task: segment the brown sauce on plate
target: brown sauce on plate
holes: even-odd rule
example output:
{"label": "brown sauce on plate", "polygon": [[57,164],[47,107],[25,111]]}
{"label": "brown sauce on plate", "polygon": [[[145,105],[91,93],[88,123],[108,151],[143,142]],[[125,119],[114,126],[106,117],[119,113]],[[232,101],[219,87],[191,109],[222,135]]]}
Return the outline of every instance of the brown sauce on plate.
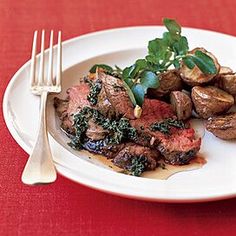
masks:
{"label": "brown sauce on plate", "polygon": [[199,156],[196,156],[189,164],[185,165],[171,165],[165,164],[162,160],[160,163],[159,167],[152,171],[147,171],[142,174],[142,177],[147,178],[156,179],[160,179],[164,180],[177,173],[185,171],[189,171],[199,169],[206,163],[206,161],[203,157]]}
{"label": "brown sauce on plate", "polygon": [[[162,161],[158,162],[160,163],[158,167],[154,170],[150,171],[145,171],[141,176],[141,177],[153,179],[158,179],[165,180],[169,178],[171,176],[175,174],[180,172],[187,171],[196,170],[202,168],[203,165],[207,162],[204,157],[203,157],[199,155],[192,160],[191,159],[190,164],[177,166],[178,165],[171,165],[167,164]],[[86,151],[82,151],[88,153],[89,157],[91,160],[99,163],[106,166],[109,169],[111,169],[116,172],[120,173],[124,172],[124,170],[118,167],[113,164],[111,159],[108,159],[104,156],[90,153]]]}

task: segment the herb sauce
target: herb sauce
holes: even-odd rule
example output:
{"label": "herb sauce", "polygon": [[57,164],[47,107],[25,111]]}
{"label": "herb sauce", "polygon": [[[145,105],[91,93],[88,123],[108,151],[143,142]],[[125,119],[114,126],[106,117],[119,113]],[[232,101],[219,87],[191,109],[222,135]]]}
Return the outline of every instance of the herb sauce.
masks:
{"label": "herb sauce", "polygon": [[184,129],[185,127],[185,125],[183,121],[175,119],[169,118],[165,120],[160,122],[157,122],[151,125],[150,128],[153,131],[159,131],[165,134],[170,134],[170,131],[171,127],[175,127],[177,128]]}
{"label": "herb sauce", "polygon": [[74,121],[75,135],[71,140],[69,144],[72,148],[77,149],[81,149],[85,140],[86,136],[86,132],[88,128],[88,123],[90,119],[94,119],[93,120],[96,124],[101,126],[101,127],[109,132],[109,134],[104,141],[108,144],[119,144],[128,140],[134,141],[137,137],[137,132],[135,128],[131,127],[131,126],[128,119],[126,118],[121,118],[116,120],[112,120],[103,116],[99,111],[93,108],[85,106],[79,113],[74,116]]}
{"label": "herb sauce", "polygon": [[102,84],[101,81],[97,80],[98,81],[94,82],[87,80],[90,86],[90,93],[88,94],[87,99],[90,103],[92,105],[96,105],[98,101],[98,96],[102,88]]}

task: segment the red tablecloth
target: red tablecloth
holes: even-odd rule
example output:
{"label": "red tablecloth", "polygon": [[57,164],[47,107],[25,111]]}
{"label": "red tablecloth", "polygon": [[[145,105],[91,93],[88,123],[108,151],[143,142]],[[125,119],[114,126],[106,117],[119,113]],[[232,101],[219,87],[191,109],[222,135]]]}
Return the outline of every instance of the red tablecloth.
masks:
{"label": "red tablecloth", "polygon": [[[152,203],[125,199],[95,191],[70,181],[64,177],[58,176],[56,183],[45,186],[30,187],[22,184],[20,180],[21,173],[28,156],[17,144],[10,135],[3,120],[2,111],[0,112],[0,235],[149,235],[236,235],[236,199],[200,204],[174,204]],[[63,33],[63,40],[89,32],[116,27],[139,25],[153,25],[160,24],[163,16],[177,18],[182,25],[186,26],[209,29],[236,35],[236,0],[200,0],[196,1],[176,0],[109,0],[42,0],[38,1],[28,0],[0,0],[0,83],[1,105],[4,91],[13,74],[30,56],[32,33],[35,29],[61,29]]]}

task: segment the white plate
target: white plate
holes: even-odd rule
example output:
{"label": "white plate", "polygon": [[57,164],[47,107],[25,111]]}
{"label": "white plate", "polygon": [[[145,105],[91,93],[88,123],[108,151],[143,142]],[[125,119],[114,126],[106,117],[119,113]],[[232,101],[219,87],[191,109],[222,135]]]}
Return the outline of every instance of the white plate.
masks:
{"label": "white plate", "polygon": [[[80,158],[72,153],[65,143],[65,138],[56,125],[55,120],[54,111],[52,107],[51,100],[49,100],[48,108],[49,114],[48,116],[50,132],[54,138],[50,137],[50,140],[57,170],[63,175],[70,179],[90,187],[111,193],[132,198],[142,199],[155,201],[180,202],[208,201],[236,196],[236,142],[228,142],[220,140],[214,137],[206,131],[203,141],[201,152],[207,159],[207,164],[200,169],[193,171],[179,173],[171,177],[167,180],[160,180],[141,178],[119,174],[105,168],[97,162],[93,162],[85,155]],[[111,65],[117,64],[122,67],[130,64],[139,58],[145,55],[148,41],[156,37],[160,37],[164,29],[163,27],[150,26],[146,27],[136,27],[116,29],[98,32],[75,38],[67,41],[63,43],[63,91],[61,97],[65,94],[65,89],[76,83],[78,78],[86,74],[89,68],[96,63],[107,63]],[[19,144],[26,152],[30,153],[36,135],[38,119],[39,98],[31,94],[28,89],[29,67],[28,61],[14,76],[10,82],[5,93],[3,105],[4,115],[6,123],[12,135]],[[222,65],[226,65],[236,69],[236,38],[231,36],[204,30],[185,28],[182,33],[187,36],[191,48],[198,46],[202,46],[213,52],[217,57]]]}

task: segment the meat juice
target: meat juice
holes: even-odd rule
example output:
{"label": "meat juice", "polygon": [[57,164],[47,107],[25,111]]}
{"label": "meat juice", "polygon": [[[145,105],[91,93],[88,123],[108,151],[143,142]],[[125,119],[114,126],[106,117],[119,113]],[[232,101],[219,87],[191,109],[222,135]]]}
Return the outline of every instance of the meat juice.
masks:
{"label": "meat juice", "polygon": [[[205,158],[199,155],[192,160],[191,160],[189,164],[185,165],[171,165],[167,164],[162,161],[159,162],[159,166],[154,170],[150,171],[146,171],[140,176],[145,178],[156,179],[165,180],[169,178],[171,176],[177,173],[185,171],[188,171],[200,169],[206,162]],[[119,173],[123,173],[125,171],[124,170],[118,167],[113,164],[111,159],[108,159],[104,156],[90,153],[86,151],[84,152],[88,153],[91,160],[100,162],[103,165],[114,171]]]}

